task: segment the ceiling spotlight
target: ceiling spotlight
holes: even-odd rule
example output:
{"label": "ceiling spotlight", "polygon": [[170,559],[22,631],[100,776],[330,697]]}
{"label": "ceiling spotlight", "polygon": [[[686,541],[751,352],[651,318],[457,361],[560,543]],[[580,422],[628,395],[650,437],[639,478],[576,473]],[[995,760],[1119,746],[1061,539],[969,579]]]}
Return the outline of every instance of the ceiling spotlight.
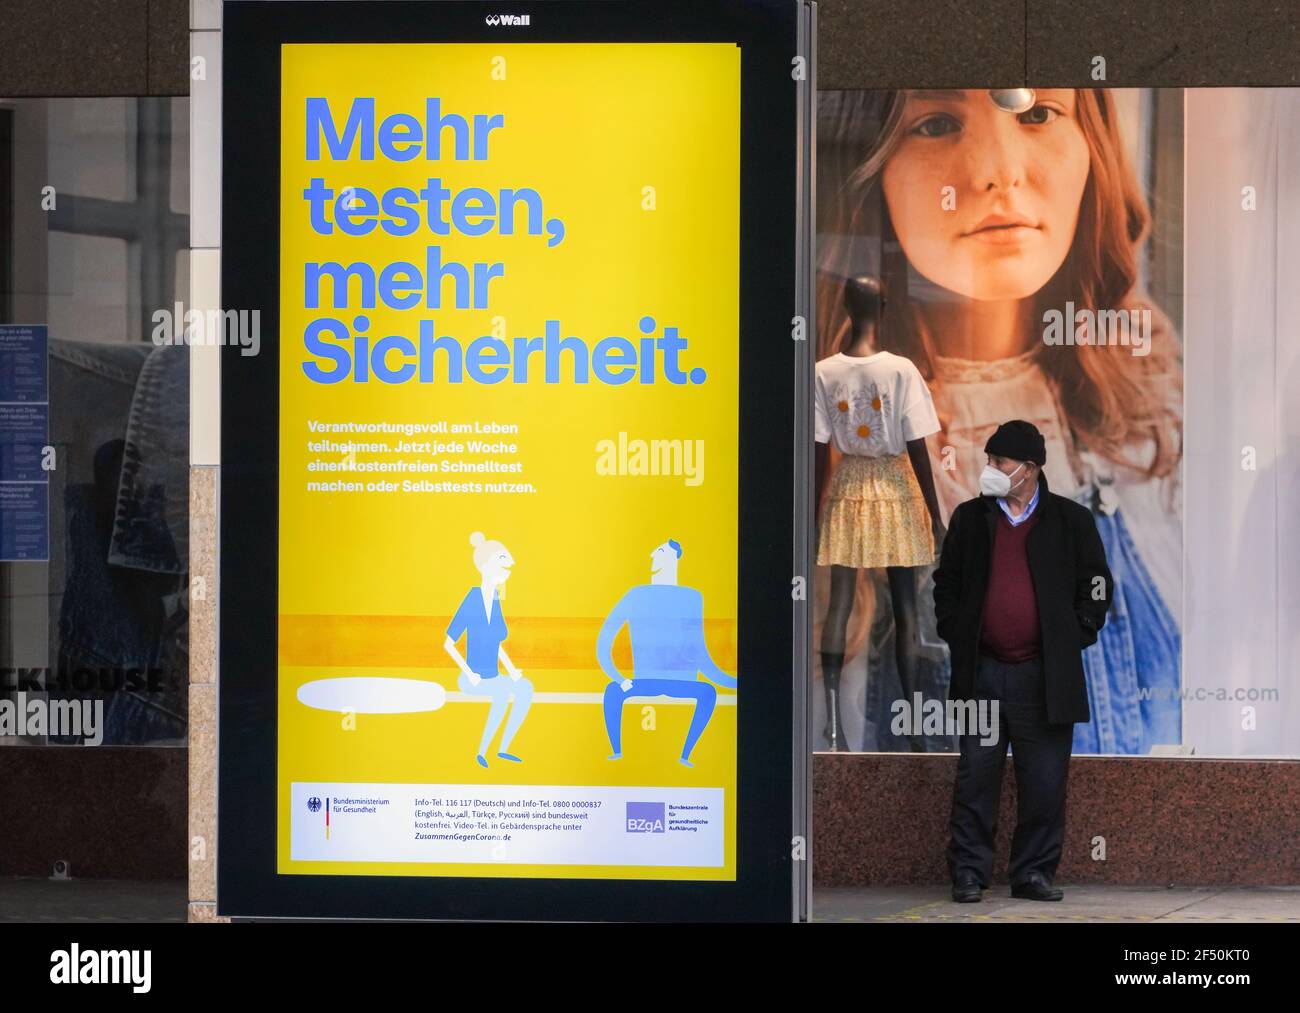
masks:
{"label": "ceiling spotlight", "polygon": [[1034,89],[1021,88],[1017,89],[994,89],[989,91],[990,100],[999,108],[1007,112],[1017,114],[1022,113],[1032,108],[1036,101],[1036,95]]}

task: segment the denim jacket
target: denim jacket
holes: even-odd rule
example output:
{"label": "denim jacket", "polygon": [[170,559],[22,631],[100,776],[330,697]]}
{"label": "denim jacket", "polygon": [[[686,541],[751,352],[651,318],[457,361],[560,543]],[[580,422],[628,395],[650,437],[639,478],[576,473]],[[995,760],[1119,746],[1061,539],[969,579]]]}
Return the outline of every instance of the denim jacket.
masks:
{"label": "denim jacket", "polygon": [[[51,699],[101,699],[104,707],[103,744],[186,744],[187,729],[188,649],[188,464],[189,356],[185,345],[113,344],[50,339],[50,431],[57,464],[50,476],[49,649],[51,676],[47,683]],[[94,686],[56,685],[58,672],[70,676],[80,669],[94,672]],[[134,687],[119,681],[113,670],[153,670]],[[76,739],[50,737],[50,742],[72,742]]]}

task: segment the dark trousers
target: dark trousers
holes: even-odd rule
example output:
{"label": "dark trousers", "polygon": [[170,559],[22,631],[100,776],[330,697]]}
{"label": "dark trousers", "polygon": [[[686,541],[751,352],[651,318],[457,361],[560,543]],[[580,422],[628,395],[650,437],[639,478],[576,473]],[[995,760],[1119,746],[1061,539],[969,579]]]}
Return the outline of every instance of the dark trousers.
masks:
{"label": "dark trousers", "polygon": [[973,690],[976,700],[998,701],[995,743],[983,744],[978,733],[959,736],[960,752],[951,813],[948,864],[954,880],[962,873],[973,874],[985,889],[991,884],[994,849],[1002,776],[1008,744],[1012,747],[1018,797],[1017,823],[1012,842],[1009,875],[1012,885],[1024,882],[1032,872],[1040,872],[1051,882],[1060,859],[1064,830],[1067,779],[1074,725],[1047,723],[1044,676],[1041,659],[1011,665],[981,654]]}

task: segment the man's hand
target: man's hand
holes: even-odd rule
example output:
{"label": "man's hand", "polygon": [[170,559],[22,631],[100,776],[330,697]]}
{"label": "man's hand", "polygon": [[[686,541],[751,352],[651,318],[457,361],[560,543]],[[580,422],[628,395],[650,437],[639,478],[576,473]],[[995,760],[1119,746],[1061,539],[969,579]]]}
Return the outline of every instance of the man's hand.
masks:
{"label": "man's hand", "polygon": [[508,673],[509,676],[514,682],[518,682],[524,675],[523,671],[517,668],[513,668]]}
{"label": "man's hand", "polygon": [[472,671],[468,670],[464,673],[472,685],[477,686],[482,680],[478,674]]}
{"label": "man's hand", "polygon": [[1112,602],[1114,590],[1113,578],[1108,567],[1105,549],[1091,512],[1086,515],[1082,535],[1076,547],[1076,583],[1074,609],[1079,620],[1082,646],[1086,648],[1096,641],[1105,622]]}
{"label": "man's hand", "polygon": [[633,683],[631,679],[624,679],[621,683],[621,689],[626,693],[632,689]]}

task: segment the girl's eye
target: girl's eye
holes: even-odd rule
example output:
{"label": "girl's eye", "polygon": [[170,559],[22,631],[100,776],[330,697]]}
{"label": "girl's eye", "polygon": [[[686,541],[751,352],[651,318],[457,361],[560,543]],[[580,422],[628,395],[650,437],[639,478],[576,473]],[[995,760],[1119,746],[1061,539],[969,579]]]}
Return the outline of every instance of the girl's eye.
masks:
{"label": "girl's eye", "polygon": [[928,137],[939,137],[960,129],[960,124],[952,117],[946,114],[937,114],[926,119],[913,128],[913,133]]}
{"label": "girl's eye", "polygon": [[1020,122],[1029,125],[1044,125],[1051,122],[1060,115],[1058,111],[1047,106],[1037,105],[1018,116]]}

